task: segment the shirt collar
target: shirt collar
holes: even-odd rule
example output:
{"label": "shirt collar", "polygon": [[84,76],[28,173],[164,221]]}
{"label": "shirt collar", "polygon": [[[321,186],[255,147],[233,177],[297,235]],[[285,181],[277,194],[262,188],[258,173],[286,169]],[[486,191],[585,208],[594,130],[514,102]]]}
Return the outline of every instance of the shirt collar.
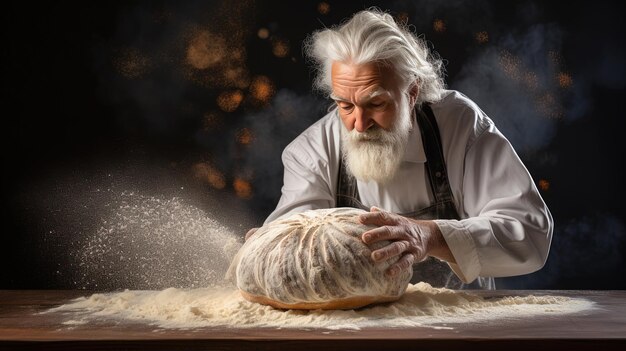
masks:
{"label": "shirt collar", "polygon": [[424,150],[421,134],[418,124],[415,121],[413,127],[409,133],[408,141],[403,159],[404,162],[422,163],[426,162],[426,156]]}

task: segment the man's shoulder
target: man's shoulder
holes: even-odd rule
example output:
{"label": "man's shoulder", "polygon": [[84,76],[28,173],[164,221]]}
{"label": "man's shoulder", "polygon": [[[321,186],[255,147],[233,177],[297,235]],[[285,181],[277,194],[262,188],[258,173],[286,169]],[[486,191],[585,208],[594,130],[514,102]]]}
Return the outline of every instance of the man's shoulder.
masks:
{"label": "man's shoulder", "polygon": [[455,128],[475,130],[473,134],[480,134],[494,123],[481,109],[475,102],[461,92],[453,90],[447,90],[441,100],[431,105],[433,111],[437,118],[438,123],[442,124],[448,128],[455,125]]}
{"label": "man's shoulder", "polygon": [[436,117],[443,140],[457,143],[463,140],[468,149],[480,135],[494,126],[493,122],[480,108],[475,102],[460,92],[452,90],[447,90],[441,100],[431,105],[433,111]]}

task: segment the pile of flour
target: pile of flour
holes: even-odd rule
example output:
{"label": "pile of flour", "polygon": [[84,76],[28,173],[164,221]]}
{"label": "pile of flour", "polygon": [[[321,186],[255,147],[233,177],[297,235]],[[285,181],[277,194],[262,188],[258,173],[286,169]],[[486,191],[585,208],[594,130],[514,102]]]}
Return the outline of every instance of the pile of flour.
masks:
{"label": "pile of flour", "polygon": [[444,289],[434,288],[424,282],[409,286],[401,299],[393,303],[376,305],[356,310],[280,310],[244,300],[234,287],[217,287],[188,290],[171,288],[160,291],[127,291],[115,293],[97,294],[76,299],[69,303],[50,310],[44,313],[63,313],[67,319],[65,325],[80,325],[109,318],[144,323],[162,328],[187,329],[205,327],[222,327],[245,328],[249,327],[349,329],[357,330],[368,327],[428,327],[453,329],[453,325],[459,323],[475,323],[504,318],[519,318],[576,313],[593,308],[593,303],[587,300],[556,296],[533,296],[494,298],[486,299],[473,294]]}

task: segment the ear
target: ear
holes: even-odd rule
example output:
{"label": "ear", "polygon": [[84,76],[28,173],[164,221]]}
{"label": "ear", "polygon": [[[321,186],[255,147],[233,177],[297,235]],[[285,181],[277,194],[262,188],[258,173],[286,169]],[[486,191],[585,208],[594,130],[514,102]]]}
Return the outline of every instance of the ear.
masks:
{"label": "ear", "polygon": [[409,94],[410,101],[410,105],[413,106],[415,105],[419,92],[418,82],[415,82],[413,83],[412,83],[408,90]]}

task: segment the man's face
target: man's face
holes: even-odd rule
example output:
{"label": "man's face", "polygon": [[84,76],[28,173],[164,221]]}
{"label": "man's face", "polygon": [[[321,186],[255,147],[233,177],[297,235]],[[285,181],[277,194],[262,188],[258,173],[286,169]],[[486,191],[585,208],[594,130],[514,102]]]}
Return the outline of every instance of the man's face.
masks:
{"label": "man's face", "polygon": [[345,127],[342,131],[342,151],[348,170],[360,181],[374,181],[382,183],[390,181],[395,175],[403,158],[411,125],[411,112],[408,95],[401,94],[391,70],[375,64],[354,65],[335,62],[332,67],[331,76],[333,91],[332,97],[338,105],[338,112]]}
{"label": "man's face", "polygon": [[368,63],[360,65],[350,64],[334,61],[331,70],[331,79],[333,92],[332,97],[338,105],[338,111],[344,125],[349,132],[356,128],[357,132],[362,133],[372,128],[390,129],[396,117],[396,95],[397,88],[393,72],[388,68],[375,63]]}

